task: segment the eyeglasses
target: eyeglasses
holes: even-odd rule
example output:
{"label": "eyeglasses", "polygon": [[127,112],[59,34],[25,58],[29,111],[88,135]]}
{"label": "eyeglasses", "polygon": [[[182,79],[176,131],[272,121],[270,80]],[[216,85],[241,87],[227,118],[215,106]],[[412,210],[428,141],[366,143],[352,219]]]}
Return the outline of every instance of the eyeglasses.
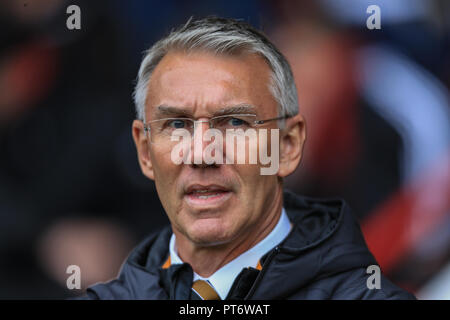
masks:
{"label": "eyeglasses", "polygon": [[209,123],[209,128],[219,130],[225,135],[229,129],[234,129],[233,132],[240,134],[244,133],[247,129],[254,128],[272,121],[290,118],[292,116],[284,116],[262,120],[257,120],[255,114],[233,114],[227,115],[213,117],[207,120],[196,120],[189,118],[167,118],[150,121],[144,124],[144,131],[148,133],[150,137],[150,142],[155,143],[167,143],[175,130],[180,129],[188,130],[192,137],[195,132],[196,124],[199,123]]}

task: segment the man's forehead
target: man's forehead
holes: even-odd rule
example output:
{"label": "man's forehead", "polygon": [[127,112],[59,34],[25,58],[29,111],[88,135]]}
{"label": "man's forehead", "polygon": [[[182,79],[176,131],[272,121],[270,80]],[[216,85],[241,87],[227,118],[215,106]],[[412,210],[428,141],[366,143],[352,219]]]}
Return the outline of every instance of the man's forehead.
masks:
{"label": "man's forehead", "polygon": [[227,113],[233,108],[238,113],[255,113],[265,106],[261,105],[261,100],[270,100],[272,96],[269,89],[270,69],[263,59],[256,55],[248,56],[219,56],[203,52],[199,52],[195,54],[169,53],[156,68],[150,80],[148,91],[147,108],[151,113],[166,114],[173,113],[176,109],[182,113],[191,113],[202,109],[212,114]]}

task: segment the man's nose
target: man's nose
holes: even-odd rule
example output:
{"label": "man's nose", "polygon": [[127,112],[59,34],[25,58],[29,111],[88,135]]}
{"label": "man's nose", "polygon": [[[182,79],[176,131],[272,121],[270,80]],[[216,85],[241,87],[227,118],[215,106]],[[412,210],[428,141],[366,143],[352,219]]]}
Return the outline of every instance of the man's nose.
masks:
{"label": "man's nose", "polygon": [[203,136],[206,131],[210,128],[209,121],[204,119],[200,119],[195,122],[194,126],[194,130],[192,139],[193,139],[191,154],[193,156],[192,163],[195,165],[202,165],[208,166],[204,161],[203,154],[206,147],[210,142],[203,140]]}

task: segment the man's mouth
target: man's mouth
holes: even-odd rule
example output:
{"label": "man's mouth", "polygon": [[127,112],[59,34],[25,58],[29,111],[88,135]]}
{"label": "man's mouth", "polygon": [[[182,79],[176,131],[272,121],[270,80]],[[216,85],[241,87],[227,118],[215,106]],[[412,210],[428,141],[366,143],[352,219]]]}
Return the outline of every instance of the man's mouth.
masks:
{"label": "man's mouth", "polygon": [[205,206],[218,205],[227,200],[231,195],[231,191],[224,187],[216,185],[200,185],[197,184],[189,186],[185,193],[185,197],[187,201],[190,205],[197,206]]}
{"label": "man's mouth", "polygon": [[213,192],[206,190],[199,190],[191,193],[188,195],[191,195],[200,199],[207,199],[221,195],[223,192],[221,191],[217,192]]}

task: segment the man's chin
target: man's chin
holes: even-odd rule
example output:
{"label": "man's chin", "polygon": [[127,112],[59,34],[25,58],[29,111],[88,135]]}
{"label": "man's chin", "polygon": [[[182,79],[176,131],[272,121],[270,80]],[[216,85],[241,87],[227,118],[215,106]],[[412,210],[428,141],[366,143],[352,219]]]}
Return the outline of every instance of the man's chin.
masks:
{"label": "man's chin", "polygon": [[219,228],[215,228],[211,225],[207,228],[203,228],[199,227],[199,229],[191,230],[188,235],[192,243],[194,243],[198,246],[205,247],[217,246],[222,245],[228,243],[232,240],[232,236],[224,230]]}

